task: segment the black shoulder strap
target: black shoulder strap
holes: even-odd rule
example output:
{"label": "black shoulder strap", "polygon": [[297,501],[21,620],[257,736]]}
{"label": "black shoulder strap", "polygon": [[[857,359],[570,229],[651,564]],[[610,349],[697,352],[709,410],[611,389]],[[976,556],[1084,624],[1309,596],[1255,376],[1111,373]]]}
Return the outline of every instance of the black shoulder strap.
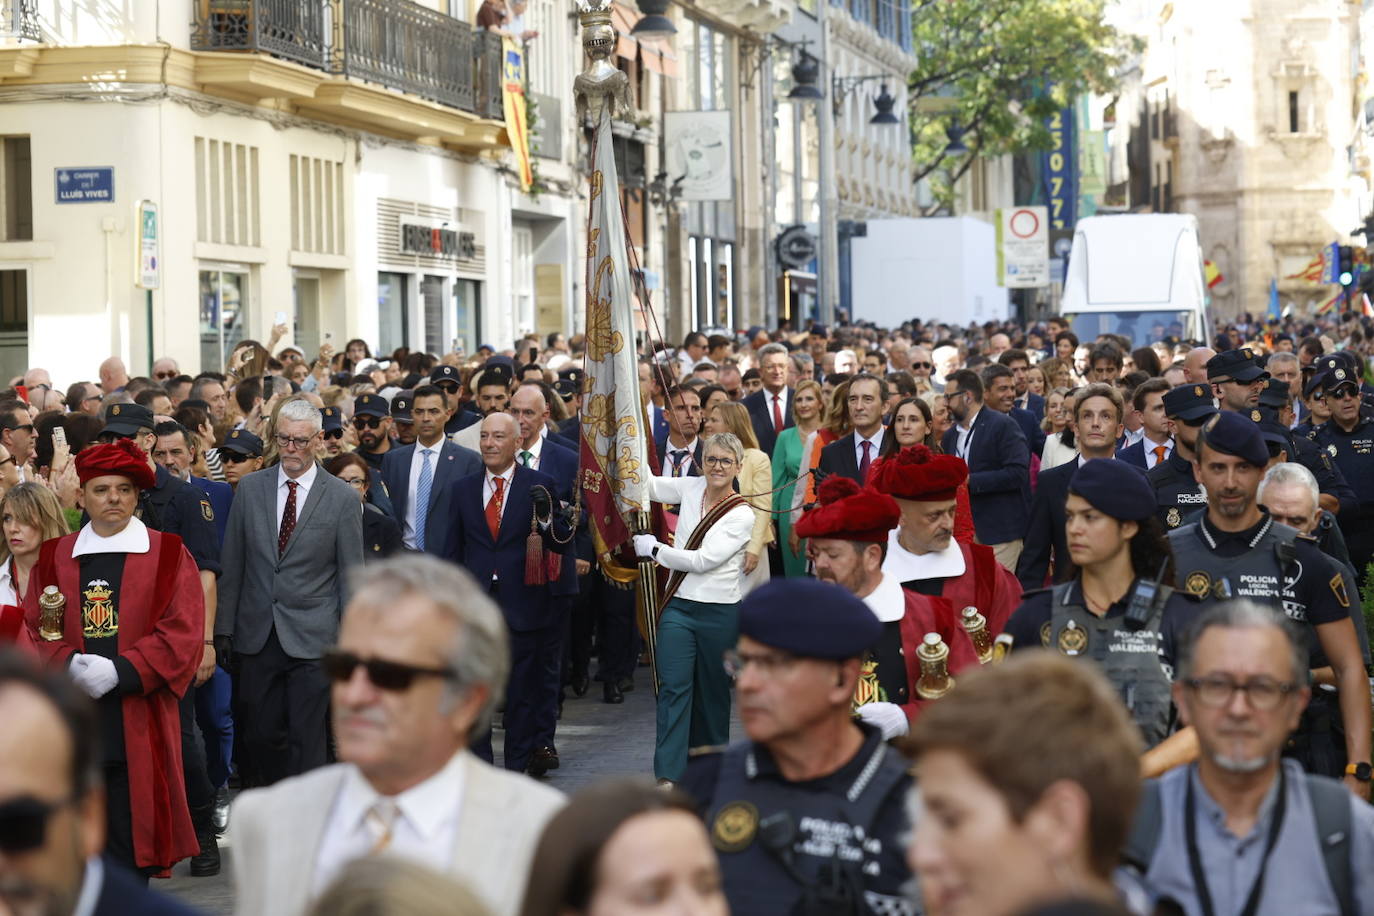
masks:
{"label": "black shoulder strap", "polygon": [[1336,894],[1342,916],[1355,916],[1350,834],[1352,829],[1351,795],[1342,783],[1333,779],[1307,774],[1307,782],[1321,851],[1327,875]]}
{"label": "black shoulder strap", "polygon": [[1122,853],[1123,862],[1135,868],[1142,876],[1148,871],[1154,852],[1158,844],[1162,828],[1162,807],[1160,786],[1158,780],[1150,779],[1143,782],[1141,795],[1132,828]]}

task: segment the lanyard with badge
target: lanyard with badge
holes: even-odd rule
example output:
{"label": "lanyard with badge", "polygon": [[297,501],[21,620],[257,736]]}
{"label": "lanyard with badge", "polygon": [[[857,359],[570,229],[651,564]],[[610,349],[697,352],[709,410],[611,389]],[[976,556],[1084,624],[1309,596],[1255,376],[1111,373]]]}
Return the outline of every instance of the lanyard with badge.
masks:
{"label": "lanyard with badge", "polygon": [[[1196,813],[1194,783],[1196,768],[1188,774],[1185,801],[1185,827],[1188,857],[1196,892],[1203,916],[1214,916],[1215,912],[1198,848],[1196,833]],[[1271,826],[1257,876],[1239,916],[1254,916],[1257,909],[1269,859],[1279,838],[1286,808],[1286,776],[1284,767],[1280,765],[1278,769],[1279,784]]]}

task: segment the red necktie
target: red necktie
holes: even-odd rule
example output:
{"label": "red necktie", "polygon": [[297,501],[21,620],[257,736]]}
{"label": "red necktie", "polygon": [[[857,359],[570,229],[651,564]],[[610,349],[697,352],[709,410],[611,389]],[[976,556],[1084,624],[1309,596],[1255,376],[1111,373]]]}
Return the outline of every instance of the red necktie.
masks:
{"label": "red necktie", "polygon": [[298,482],[287,480],[288,494],[281,520],[278,543],[279,556],[284,553],[296,523],[296,490],[298,486]]}
{"label": "red necktie", "polygon": [[870,455],[872,444],[869,440],[865,440],[860,443],[863,450],[863,455],[859,465],[860,482],[866,481],[871,462]]}
{"label": "red necktie", "polygon": [[773,420],[775,431],[781,431],[783,427],[783,420],[780,405],[780,398],[776,393],[773,397]]}
{"label": "red necktie", "polygon": [[1153,447],[1152,451],[1156,457],[1156,465],[1165,460],[1167,446],[1161,445]]}
{"label": "red necktie", "polygon": [[504,478],[499,477],[493,477],[494,492],[487,504],[485,510],[486,518],[491,536],[494,542],[498,537],[503,499]]}

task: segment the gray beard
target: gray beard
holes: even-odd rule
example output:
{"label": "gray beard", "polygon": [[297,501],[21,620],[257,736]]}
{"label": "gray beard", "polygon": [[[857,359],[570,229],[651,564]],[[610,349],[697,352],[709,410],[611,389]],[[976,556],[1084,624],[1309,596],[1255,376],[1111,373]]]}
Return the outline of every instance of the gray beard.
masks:
{"label": "gray beard", "polygon": [[1218,752],[1211,755],[1214,764],[1227,772],[1237,774],[1248,774],[1257,772],[1265,768],[1274,759],[1272,754],[1265,756],[1247,759],[1237,759]]}

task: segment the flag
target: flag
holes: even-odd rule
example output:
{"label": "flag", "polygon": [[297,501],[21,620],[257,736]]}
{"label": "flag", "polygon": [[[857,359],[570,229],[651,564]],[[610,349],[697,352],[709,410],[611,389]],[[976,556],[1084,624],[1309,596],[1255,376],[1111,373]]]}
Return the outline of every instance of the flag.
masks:
{"label": "flag", "polygon": [[1218,266],[1211,260],[1204,260],[1204,273],[1206,284],[1209,288],[1214,287],[1223,282],[1224,278],[1220,271]]}
{"label": "flag", "polygon": [[527,121],[524,81],[524,55],[520,46],[511,37],[504,37],[502,65],[503,107],[508,138],[514,153],[522,192],[529,192],[533,182],[533,177]]}
{"label": "flag", "polygon": [[1314,314],[1319,316],[1324,315],[1330,312],[1338,302],[1340,302],[1343,296],[1343,290],[1341,290],[1316,309]]}
{"label": "flag", "polygon": [[626,550],[635,527],[634,513],[649,511],[649,466],[634,333],[635,288],[630,269],[630,255],[621,206],[608,104],[596,129],[589,198],[586,293],[586,352],[580,439],[583,501],[598,558],[607,577],[628,585],[638,576],[632,549]]}
{"label": "flag", "polygon": [[1287,280],[1303,280],[1314,283],[1321,282],[1325,265],[1324,254],[1320,253],[1299,272],[1283,277]]}
{"label": "flag", "polygon": [[1276,279],[1271,278],[1268,305],[1268,317],[1277,320],[1281,318],[1281,310],[1279,296]]}
{"label": "flag", "polygon": [[1362,293],[1361,298],[1362,302],[1363,314],[1366,317],[1374,317],[1374,304],[1371,303],[1368,293]]}

